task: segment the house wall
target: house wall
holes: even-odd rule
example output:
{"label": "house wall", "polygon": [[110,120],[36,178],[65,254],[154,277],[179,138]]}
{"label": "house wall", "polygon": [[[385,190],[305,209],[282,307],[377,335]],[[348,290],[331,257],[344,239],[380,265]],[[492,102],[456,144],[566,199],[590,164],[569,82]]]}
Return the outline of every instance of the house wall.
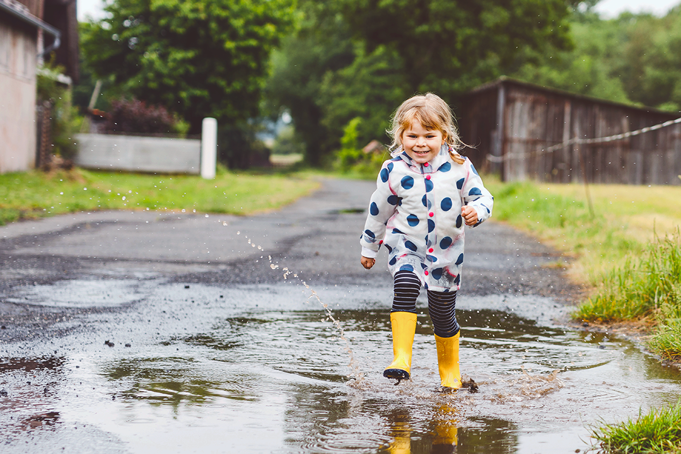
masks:
{"label": "house wall", "polygon": [[16,171],[25,171],[35,166],[36,144],[35,108],[36,98],[36,59],[37,33],[36,29],[11,20],[6,14],[0,12],[0,173]]}

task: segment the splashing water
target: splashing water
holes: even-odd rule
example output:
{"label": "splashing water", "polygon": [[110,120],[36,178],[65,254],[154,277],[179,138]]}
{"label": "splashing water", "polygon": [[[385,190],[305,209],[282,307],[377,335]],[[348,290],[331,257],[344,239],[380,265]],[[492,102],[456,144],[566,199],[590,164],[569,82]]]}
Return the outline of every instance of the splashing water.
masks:
{"label": "splashing water", "polygon": [[[348,378],[353,381],[355,386],[364,381],[364,375],[356,359],[349,340],[345,334],[345,332],[339,319],[334,316],[330,307],[325,303],[314,289],[296,273],[291,272],[288,267],[283,267],[283,279],[286,280],[290,274],[311,293],[306,301],[315,300],[320,304],[327,314],[327,320],[333,324],[340,338],[344,343],[345,350],[349,358],[349,362],[348,366],[350,370]],[[279,269],[279,265],[274,262],[271,255],[267,255],[271,270]],[[265,250],[254,242],[247,235],[243,235],[252,247],[257,247],[258,250],[263,251]],[[241,231],[237,231],[237,235],[241,235]]]}

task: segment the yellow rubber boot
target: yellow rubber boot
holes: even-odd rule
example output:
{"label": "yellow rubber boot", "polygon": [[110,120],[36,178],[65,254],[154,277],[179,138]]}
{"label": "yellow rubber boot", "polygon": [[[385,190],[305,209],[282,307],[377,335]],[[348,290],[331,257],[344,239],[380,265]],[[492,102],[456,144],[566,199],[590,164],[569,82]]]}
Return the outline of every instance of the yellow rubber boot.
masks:
{"label": "yellow rubber boot", "polygon": [[435,334],[437,349],[439,372],[441,380],[441,386],[445,388],[458,389],[462,387],[461,377],[459,365],[459,342],[460,332],[454,336],[449,338],[442,338]]}
{"label": "yellow rubber boot", "polygon": [[383,376],[389,378],[394,378],[399,380],[410,378],[410,372],[412,356],[412,347],[415,334],[417,315],[409,312],[394,312],[390,314],[393,339],[393,344],[394,360],[385,370]]}

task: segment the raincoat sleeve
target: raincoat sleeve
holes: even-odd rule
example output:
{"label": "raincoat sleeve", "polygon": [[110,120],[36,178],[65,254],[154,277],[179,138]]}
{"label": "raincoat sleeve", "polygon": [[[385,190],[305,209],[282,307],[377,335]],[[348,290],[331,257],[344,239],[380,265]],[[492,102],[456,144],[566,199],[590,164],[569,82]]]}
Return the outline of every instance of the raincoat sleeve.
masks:
{"label": "raincoat sleeve", "polygon": [[387,221],[392,217],[396,210],[398,199],[391,186],[390,177],[390,173],[392,165],[389,160],[384,163],[377,179],[377,188],[374,192],[371,197],[367,218],[363,232],[360,238],[360,243],[362,247],[362,256],[369,258],[375,258],[385,236],[386,226]]}
{"label": "raincoat sleeve", "polygon": [[474,225],[475,227],[491,217],[492,213],[494,199],[490,192],[485,188],[483,182],[470,160],[466,159],[465,163],[468,174],[461,190],[461,194],[464,204],[473,207],[476,211],[478,215],[478,222]]}

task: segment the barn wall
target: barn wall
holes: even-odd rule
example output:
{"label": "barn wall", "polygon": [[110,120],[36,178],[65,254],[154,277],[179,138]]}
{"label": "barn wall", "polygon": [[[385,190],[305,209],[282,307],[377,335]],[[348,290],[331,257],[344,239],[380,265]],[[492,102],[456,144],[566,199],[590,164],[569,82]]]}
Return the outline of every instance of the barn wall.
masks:
{"label": "barn wall", "polygon": [[[499,172],[504,181],[520,181],[529,180],[564,183],[584,181],[599,183],[681,185],[681,125],[675,125],[622,140],[592,145],[569,145],[550,152],[545,151],[548,147],[566,142],[571,139],[603,137],[635,130],[674,119],[674,115],[564,93],[510,80],[503,80],[471,93],[466,99],[461,127],[463,141],[480,145],[477,150],[482,157],[493,152],[488,144],[497,133],[496,122],[491,120],[497,117],[498,94],[503,92],[503,137],[501,142],[503,159]],[[483,159],[477,157],[473,162],[484,169]]]}

